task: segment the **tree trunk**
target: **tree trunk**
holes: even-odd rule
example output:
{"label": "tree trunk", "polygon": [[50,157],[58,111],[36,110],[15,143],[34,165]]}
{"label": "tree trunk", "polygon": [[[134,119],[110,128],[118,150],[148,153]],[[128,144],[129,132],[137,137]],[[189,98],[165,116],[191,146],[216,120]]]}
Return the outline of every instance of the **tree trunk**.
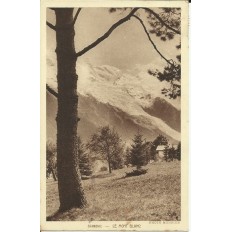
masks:
{"label": "tree trunk", "polygon": [[55,172],[53,168],[51,168],[51,170],[53,177],[54,181],[57,181],[57,178]]}
{"label": "tree trunk", "polygon": [[60,203],[60,211],[68,210],[74,207],[82,208],[87,204],[82,185],[80,172],[78,163],[77,150],[77,135],[78,113],[77,109],[78,105],[77,84],[76,64],[74,38],[75,34],[73,22],[73,8],[55,8],[56,20],[56,39],[57,45],[56,49],[57,59],[57,71],[58,93],[58,109],[56,121],[57,121],[57,162],[58,184]]}
{"label": "tree trunk", "polygon": [[108,160],[109,172],[110,173],[112,173],[110,160]]}
{"label": "tree trunk", "polygon": [[108,144],[107,147],[107,152],[106,150],[108,164],[109,169],[109,173],[112,173],[111,166],[111,159],[110,158]]}

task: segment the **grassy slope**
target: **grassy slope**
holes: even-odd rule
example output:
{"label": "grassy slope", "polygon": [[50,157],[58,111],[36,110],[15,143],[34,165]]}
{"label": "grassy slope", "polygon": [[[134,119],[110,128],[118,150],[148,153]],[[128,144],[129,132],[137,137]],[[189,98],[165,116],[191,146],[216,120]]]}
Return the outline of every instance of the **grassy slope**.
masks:
{"label": "grassy slope", "polygon": [[[180,194],[180,164],[179,160],[174,162],[166,163],[167,162],[149,164],[145,167],[149,170],[147,174],[135,177],[124,178],[125,172],[129,172],[132,168],[127,168],[115,171],[111,175],[102,172],[98,177],[83,181],[86,195],[89,205],[84,209],[73,209],[61,214],[55,216],[52,220],[71,220],[84,221],[95,220],[124,221],[147,220],[151,221],[164,220],[180,220],[181,203]],[[58,209],[59,205],[58,191],[56,182],[47,182],[47,215],[51,215]]]}

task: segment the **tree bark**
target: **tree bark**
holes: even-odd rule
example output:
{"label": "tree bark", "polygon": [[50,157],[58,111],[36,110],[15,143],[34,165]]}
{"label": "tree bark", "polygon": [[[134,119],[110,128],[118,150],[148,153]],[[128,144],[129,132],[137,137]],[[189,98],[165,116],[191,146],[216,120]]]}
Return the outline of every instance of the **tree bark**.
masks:
{"label": "tree bark", "polygon": [[60,211],[64,211],[75,207],[82,208],[87,204],[82,185],[80,172],[78,163],[77,148],[77,125],[79,120],[78,115],[78,105],[77,84],[76,63],[74,39],[75,34],[73,22],[73,8],[55,8],[56,20],[56,39],[57,45],[56,49],[57,59],[57,71],[58,93],[58,109],[56,121],[57,121],[57,162],[58,184],[60,203]]}

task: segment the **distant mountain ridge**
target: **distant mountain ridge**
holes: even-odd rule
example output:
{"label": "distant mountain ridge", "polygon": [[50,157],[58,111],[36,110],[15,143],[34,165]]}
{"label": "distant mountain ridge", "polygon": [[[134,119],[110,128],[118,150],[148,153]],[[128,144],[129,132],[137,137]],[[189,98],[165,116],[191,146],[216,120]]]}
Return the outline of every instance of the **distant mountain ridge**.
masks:
{"label": "distant mountain ridge", "polygon": [[[175,101],[167,99],[161,94],[161,90],[165,85],[149,75],[147,72],[147,67],[141,67],[140,71],[135,74],[131,71],[124,72],[116,68],[107,65],[96,67],[86,64],[82,64],[77,67],[79,79],[78,83],[79,105],[79,116],[81,119],[78,125],[78,132],[85,141],[94,133],[99,126],[110,125],[114,127],[126,142],[130,141],[138,130],[142,133],[147,140],[153,140],[158,134],[162,134],[166,136],[172,141],[180,141],[180,104],[178,100]],[[47,137],[55,140],[56,134],[56,124],[55,120],[57,109],[57,105],[56,98],[47,92]],[[55,79],[56,75],[55,65],[48,65],[47,82],[54,90],[58,87]]]}
{"label": "distant mountain ridge", "polygon": [[149,114],[155,117],[157,117],[161,119],[166,123],[172,128],[177,131],[180,132],[181,128],[180,117],[181,117],[180,113],[182,113],[164,99],[157,97],[154,101],[150,107],[144,107],[143,109]]}

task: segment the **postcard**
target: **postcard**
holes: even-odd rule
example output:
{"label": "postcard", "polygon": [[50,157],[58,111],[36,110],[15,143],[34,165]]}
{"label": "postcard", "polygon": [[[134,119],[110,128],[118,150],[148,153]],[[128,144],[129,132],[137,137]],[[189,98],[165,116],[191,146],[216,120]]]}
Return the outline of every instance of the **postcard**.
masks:
{"label": "postcard", "polygon": [[188,145],[188,7],[188,1],[106,1],[74,0],[76,1],[42,0],[41,5],[41,231],[168,231],[188,231],[188,162],[189,158]]}

